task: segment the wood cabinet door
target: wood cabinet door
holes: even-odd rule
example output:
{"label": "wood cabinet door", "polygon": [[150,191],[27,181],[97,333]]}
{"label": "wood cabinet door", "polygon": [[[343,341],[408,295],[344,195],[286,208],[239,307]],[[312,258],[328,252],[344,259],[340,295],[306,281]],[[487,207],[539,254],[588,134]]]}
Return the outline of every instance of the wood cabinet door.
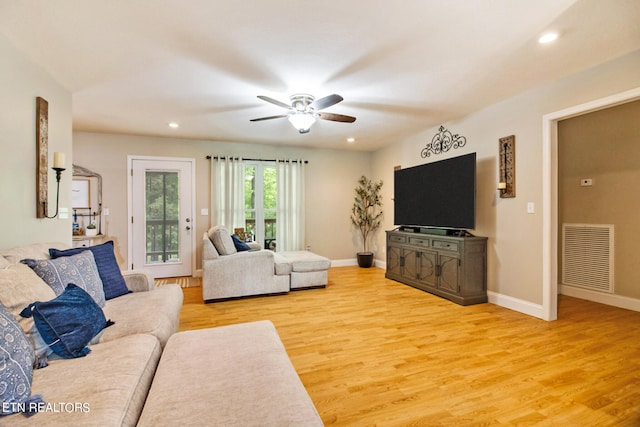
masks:
{"label": "wood cabinet door", "polygon": [[445,255],[440,255],[439,259],[440,261],[439,273],[440,273],[438,288],[453,293],[459,293],[459,288],[458,284],[459,276],[459,258],[455,256]]}
{"label": "wood cabinet door", "polygon": [[388,246],[387,251],[387,264],[386,268],[388,273],[397,276],[401,276],[401,253],[402,249],[398,247],[392,246]]}
{"label": "wood cabinet door", "polygon": [[417,257],[418,253],[417,251],[407,249],[403,249],[404,264],[402,276],[405,278],[413,280],[418,280],[419,276],[418,261]]}
{"label": "wood cabinet door", "polygon": [[430,286],[436,287],[437,275],[437,269],[436,265],[437,255],[435,252],[420,252],[419,265],[420,267],[419,276],[420,281]]}

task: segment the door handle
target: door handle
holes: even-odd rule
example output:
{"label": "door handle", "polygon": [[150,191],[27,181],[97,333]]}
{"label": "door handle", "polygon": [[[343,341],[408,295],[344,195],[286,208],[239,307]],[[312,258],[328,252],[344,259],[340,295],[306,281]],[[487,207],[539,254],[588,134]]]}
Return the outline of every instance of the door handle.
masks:
{"label": "door handle", "polygon": [[190,230],[192,228],[190,226],[186,226],[186,230]]}
{"label": "door handle", "polygon": [[190,222],[190,218],[186,218],[185,222],[186,221],[188,224]]}

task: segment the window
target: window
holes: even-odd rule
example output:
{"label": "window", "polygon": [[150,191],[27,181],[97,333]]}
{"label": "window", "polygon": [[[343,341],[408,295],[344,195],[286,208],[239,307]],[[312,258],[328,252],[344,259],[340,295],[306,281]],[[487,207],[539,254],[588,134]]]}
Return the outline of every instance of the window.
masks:
{"label": "window", "polygon": [[245,168],[245,232],[253,237],[255,241],[264,242],[265,248],[275,245],[276,233],[276,193],[277,189],[276,180],[276,170],[274,162],[251,162],[247,161]]}

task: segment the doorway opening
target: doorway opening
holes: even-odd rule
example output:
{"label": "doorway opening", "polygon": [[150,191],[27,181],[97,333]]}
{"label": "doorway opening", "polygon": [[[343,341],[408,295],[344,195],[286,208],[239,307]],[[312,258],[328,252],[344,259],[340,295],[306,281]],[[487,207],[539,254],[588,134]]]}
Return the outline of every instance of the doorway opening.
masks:
{"label": "doorway opening", "polygon": [[558,197],[558,122],[562,120],[640,99],[640,88],[637,88],[549,114],[543,116],[543,154],[542,158],[543,196],[543,285],[542,318],[546,320],[556,320],[558,303]]}

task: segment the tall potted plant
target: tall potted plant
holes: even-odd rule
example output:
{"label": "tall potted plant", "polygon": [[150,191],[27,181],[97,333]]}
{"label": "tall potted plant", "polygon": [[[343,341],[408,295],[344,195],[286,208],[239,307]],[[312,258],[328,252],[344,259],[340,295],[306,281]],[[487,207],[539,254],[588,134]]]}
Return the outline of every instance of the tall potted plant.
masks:
{"label": "tall potted plant", "polygon": [[363,246],[363,251],[357,253],[358,264],[360,267],[367,268],[373,265],[374,254],[369,249],[369,242],[381,224],[382,220],[382,200],[380,192],[383,184],[382,180],[374,182],[362,175],[355,190],[354,204],[352,208],[351,221],[353,225],[359,232],[362,238]]}

